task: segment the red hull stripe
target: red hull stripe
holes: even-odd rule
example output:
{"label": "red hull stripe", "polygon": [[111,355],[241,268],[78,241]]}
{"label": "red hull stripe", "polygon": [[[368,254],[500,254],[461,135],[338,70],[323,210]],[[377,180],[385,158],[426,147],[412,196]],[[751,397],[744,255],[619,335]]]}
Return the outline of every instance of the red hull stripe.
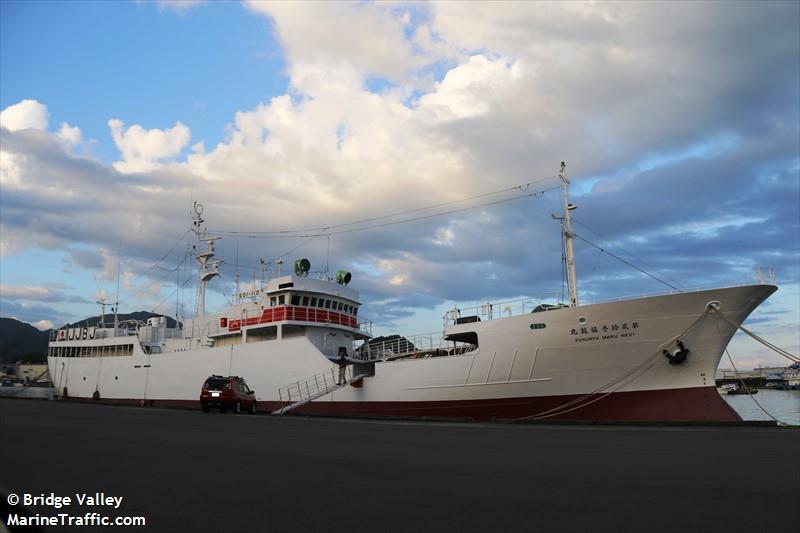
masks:
{"label": "red hull stripe", "polygon": [[[714,387],[626,392],[613,393],[581,408],[550,417],[545,420],[600,422],[740,422],[741,418],[720,396]],[[297,414],[318,415],[420,418],[451,418],[481,420],[505,420],[529,417],[560,406],[579,396],[551,396],[477,400],[406,402],[333,402],[327,401],[313,402],[292,412]],[[148,405],[163,407],[199,408],[199,400],[166,400],[157,399],[146,401]],[[281,407],[277,402],[259,401],[258,411],[269,412]],[[102,403],[121,404],[140,404],[143,400],[131,399],[101,399]]]}

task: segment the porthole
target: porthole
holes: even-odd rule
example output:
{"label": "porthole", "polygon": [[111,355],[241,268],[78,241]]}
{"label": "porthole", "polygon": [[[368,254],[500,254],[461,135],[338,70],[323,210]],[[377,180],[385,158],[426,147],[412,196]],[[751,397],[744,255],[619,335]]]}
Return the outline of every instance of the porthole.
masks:
{"label": "porthole", "polygon": [[84,381],[86,381],[86,377],[84,375],[83,380]]}
{"label": "porthole", "polygon": [[579,317],[578,321],[580,325],[585,325],[587,322],[587,318],[583,316]]}
{"label": "porthole", "polygon": [[115,376],[115,380],[118,380],[118,376]]}
{"label": "porthole", "polygon": [[534,330],[539,329],[543,329],[547,326],[546,325],[545,323],[532,323],[534,324],[530,324],[530,329]]}

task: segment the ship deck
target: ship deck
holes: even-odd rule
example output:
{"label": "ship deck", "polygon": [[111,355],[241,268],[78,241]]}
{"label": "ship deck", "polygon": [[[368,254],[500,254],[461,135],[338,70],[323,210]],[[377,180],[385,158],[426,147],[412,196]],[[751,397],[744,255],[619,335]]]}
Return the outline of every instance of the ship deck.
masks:
{"label": "ship deck", "polygon": [[[121,514],[147,516],[147,531],[513,531],[723,531],[732,528],[756,531],[798,531],[800,524],[796,503],[800,498],[800,430],[771,427],[640,427],[478,424],[253,416],[73,403],[0,399],[2,456],[31,459],[3,461],[3,483],[11,492],[64,495],[100,492],[125,498]],[[223,475],[236,491],[218,491]],[[80,514],[97,509],[78,508]]]}

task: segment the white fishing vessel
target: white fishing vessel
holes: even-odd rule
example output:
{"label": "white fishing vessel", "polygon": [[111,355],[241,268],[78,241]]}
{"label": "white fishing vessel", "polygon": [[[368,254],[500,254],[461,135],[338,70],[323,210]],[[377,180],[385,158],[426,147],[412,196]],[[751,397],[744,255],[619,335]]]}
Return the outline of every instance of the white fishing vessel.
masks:
{"label": "white fishing vessel", "polygon": [[562,163],[563,214],[561,220],[569,294],[568,304],[531,307],[526,301],[482,305],[473,309],[454,309],[446,313],[441,336],[394,337],[371,342],[371,323],[359,316],[359,295],[349,284],[351,274],[339,271],[335,279],[311,279],[308,260],[296,260],[294,274],[279,276],[239,294],[233,304],[219,314],[205,312],[205,284],[220,272],[212,237],[204,227],[202,207],[196,203],[192,228],[197,237],[196,258],[199,268],[198,311],[194,318],[169,328],[164,317],[150,318],[146,324],[62,329],[54,333],[47,355],[50,375],[59,397],[121,403],[197,407],[202,382],[211,375],[243,376],[256,393],[259,412],[329,415],[464,418],[473,419],[544,419],[610,421],[736,421],[741,419],[718,394],[713,377],[721,357],[738,325],[777,289],[771,283],[655,295],[590,304],[580,304],[573,253],[568,181]]}

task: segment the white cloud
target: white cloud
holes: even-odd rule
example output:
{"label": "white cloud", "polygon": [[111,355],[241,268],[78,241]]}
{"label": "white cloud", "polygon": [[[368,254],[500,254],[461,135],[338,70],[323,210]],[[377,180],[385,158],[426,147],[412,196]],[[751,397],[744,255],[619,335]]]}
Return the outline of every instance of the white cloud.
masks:
{"label": "white cloud", "polygon": [[67,123],[62,123],[57,136],[69,147],[74,147],[82,142],[82,133],[79,127],[75,126],[71,126]]}
{"label": "white cloud", "polygon": [[50,329],[54,329],[54,323],[50,320],[40,320],[31,324],[32,325],[41,331],[45,331]]}
{"label": "white cloud", "polygon": [[[0,179],[5,190],[29,187],[12,216],[4,214],[3,250],[48,236],[60,243],[80,240],[99,249],[117,250],[117,242],[141,260],[157,258],[186,225],[185,208],[193,198],[205,203],[210,227],[247,231],[326,226],[480,194],[552,174],[564,158],[572,176],[591,176],[597,184],[608,183],[615,171],[625,175],[626,195],[605,197],[613,203],[594,220],[631,228],[641,224],[698,223],[712,205],[735,205],[739,192],[756,181],[735,177],[741,172],[753,173],[762,151],[774,162],[786,154],[781,143],[796,140],[796,108],[778,103],[784,95],[796,96],[796,38],[787,50],[758,28],[795,38],[797,30],[776,7],[724,9],[713,4],[682,6],[622,4],[534,3],[258,3],[248,3],[250,10],[269,17],[286,52],[287,93],[236,112],[224,141],[215,146],[190,143],[190,129],[179,122],[165,131],[109,120],[112,137],[122,155],[114,169],[141,174],[119,181],[111,168],[56,153],[46,136],[13,133],[4,138]],[[388,266],[376,269],[365,286],[373,295],[421,293],[449,299],[489,290],[487,272],[503,274],[503,294],[559,277],[558,228],[548,215],[559,209],[523,203],[494,208],[491,216],[468,214],[455,221],[441,219],[333,238],[333,253],[348,261]],[[718,157],[743,157],[716,170],[725,180],[698,173],[679,188],[680,175],[651,178],[637,166],[644,156],[681,153],[703,139],[730,131],[742,144]],[[259,254],[277,254],[300,241],[251,243]],[[665,191],[654,205],[635,201],[649,189],[666,190],[665,182],[676,183],[675,192]],[[103,253],[103,278],[111,279],[116,271],[116,254]],[[59,138],[79,139],[80,135],[65,125]],[[375,76],[395,81],[371,90]],[[641,204],[661,211],[637,216]],[[28,205],[47,206],[28,217]],[[697,191],[716,188],[711,200]],[[588,198],[578,213],[592,213]],[[142,269],[124,266],[126,278]],[[550,250],[534,258],[529,248]],[[52,188],[70,192],[51,197]],[[320,238],[296,253],[306,253]],[[17,240],[6,243],[9,231]],[[229,238],[219,246],[234,246]]]}
{"label": "white cloud", "polygon": [[428,112],[433,113],[437,121],[473,118],[488,114],[494,102],[504,102],[510,97],[520,97],[515,93],[513,85],[521,76],[519,63],[510,64],[503,58],[492,60],[482,55],[477,55],[468,58],[465,62],[450,70],[441,82],[436,84],[436,90],[421,97],[418,108],[424,113]]}
{"label": "white cloud", "polygon": [[145,129],[139,125],[134,125],[125,129],[123,121],[116,119],[111,119],[108,123],[115,144],[120,151],[123,159],[112,165],[119,171],[125,173],[151,171],[164,164],[166,160],[178,155],[190,142],[190,129],[178,121],[173,128],[164,130],[158,129]]}
{"label": "white cloud", "polygon": [[0,126],[11,131],[17,131],[26,129],[47,130],[49,119],[49,113],[46,105],[42,104],[35,100],[29,99],[25,99],[18,103],[9,106],[0,112]]}
{"label": "white cloud", "polygon": [[160,10],[170,10],[181,14],[185,13],[194,8],[199,7],[207,3],[207,0],[155,0]]}
{"label": "white cloud", "polygon": [[[19,188],[23,187],[23,170],[26,157],[24,154],[16,153],[0,148],[0,185],[8,187]],[[6,240],[5,235],[2,240]]]}
{"label": "white cloud", "polygon": [[63,292],[49,287],[41,286],[25,286],[0,284],[0,297],[17,300],[34,301],[63,301],[67,299]]}
{"label": "white cloud", "polygon": [[363,76],[371,75],[388,78],[399,82],[410,81],[410,74],[425,63],[425,59],[415,54],[411,43],[405,38],[404,31],[410,20],[405,13],[392,10],[396,6],[389,3],[373,2],[264,2],[249,0],[244,4],[253,11],[267,16],[275,21],[276,30],[290,60],[290,73],[296,66],[313,65],[337,65],[346,63],[354,68]]}
{"label": "white cloud", "polygon": [[3,297],[19,299],[34,300],[48,300],[50,296],[50,293],[47,288],[39,286],[18,286],[0,285],[0,293]]}

